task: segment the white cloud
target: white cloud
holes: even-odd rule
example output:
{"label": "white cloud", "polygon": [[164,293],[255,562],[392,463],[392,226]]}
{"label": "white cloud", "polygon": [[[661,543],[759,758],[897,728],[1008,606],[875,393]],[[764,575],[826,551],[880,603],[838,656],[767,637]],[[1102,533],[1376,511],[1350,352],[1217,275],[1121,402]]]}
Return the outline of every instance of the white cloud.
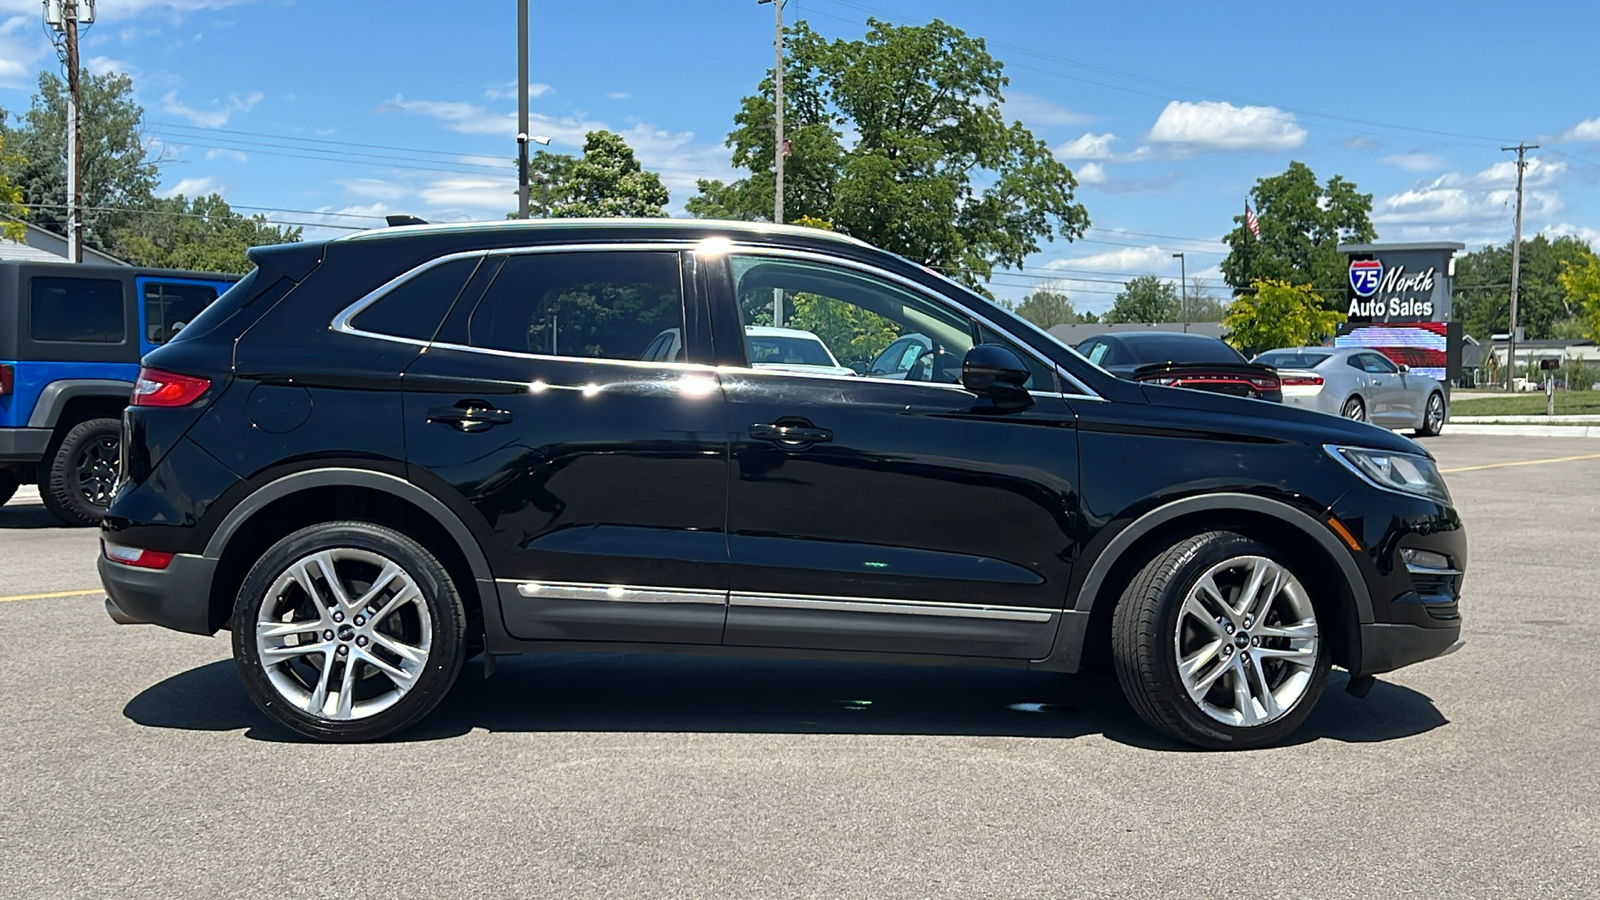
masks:
{"label": "white cloud", "polygon": [[222,159],[240,163],[247,163],[249,158],[247,154],[237,150],[217,148],[207,149],[205,156],[206,160],[211,161]]}
{"label": "white cloud", "polygon": [[[1372,220],[1385,240],[1459,240],[1471,244],[1503,241],[1509,230],[1515,199],[1515,160],[1502,160],[1475,174],[1449,173],[1387,197],[1377,203]],[[1567,170],[1565,162],[1537,157],[1529,160],[1524,175],[1524,217],[1548,219],[1561,211],[1565,206],[1554,185]]]}
{"label": "white cloud", "polygon": [[1600,252],[1600,229],[1566,223],[1553,224],[1539,230],[1547,235],[1558,236],[1568,235],[1577,237],[1586,242],[1593,248]]}
{"label": "white cloud", "polygon": [[1058,159],[1067,160],[1108,160],[1116,156],[1111,145],[1120,139],[1113,133],[1097,134],[1087,132],[1078,138],[1056,147],[1053,152]]}
{"label": "white cloud", "polygon": [[1596,118],[1582,121],[1558,135],[1555,140],[1561,142],[1593,142],[1600,141],[1600,116]]}
{"label": "white cloud", "polygon": [[170,187],[158,191],[157,195],[163,197],[170,197],[181,195],[192,198],[220,191],[216,182],[212,177],[200,177],[198,178],[185,178]]}
{"label": "white cloud", "polygon": [[1058,125],[1078,125],[1092,121],[1092,117],[1074,111],[1041,97],[1023,93],[1012,93],[1002,105],[1002,113],[1008,119],[1021,120],[1027,127]]}
{"label": "white cloud", "polygon": [[1102,184],[1108,180],[1103,165],[1097,162],[1088,162],[1076,169],[1074,173],[1079,183],[1087,185]]}
{"label": "white cloud", "polygon": [[1307,131],[1298,125],[1292,114],[1270,106],[1251,106],[1237,107],[1225,102],[1203,101],[1199,102],[1171,101],[1160,115],[1149,133],[1149,141],[1170,146],[1181,152],[1204,151],[1282,151],[1299,147],[1306,139]]}
{"label": "white cloud", "polygon": [[1363,135],[1354,135],[1340,142],[1345,148],[1356,150],[1373,150],[1383,147],[1382,143],[1370,137]]}
{"label": "white cloud", "polygon": [[264,98],[264,93],[257,91],[243,97],[232,95],[224,101],[213,99],[203,108],[192,107],[177,100],[177,91],[169,91],[162,99],[163,111],[186,119],[194,125],[206,128],[218,128],[226,125],[233,115],[251,110]]}
{"label": "white cloud", "polygon": [[621,91],[614,91],[612,92],[608,92],[605,96],[613,100],[625,100],[631,98],[632,96],[631,92]]}
{"label": "white cloud", "polygon": [[[39,62],[50,50],[39,30],[38,19],[40,7],[36,2],[28,5],[28,16],[18,15],[0,20],[0,87],[25,89],[35,86]],[[9,10],[9,6],[0,6],[0,10]]]}
{"label": "white cloud", "polygon": [[[518,80],[514,80],[485,88],[485,98],[491,100],[510,99],[515,100],[517,96]],[[538,98],[549,92],[553,91],[553,86],[544,83],[533,82],[529,84],[528,94],[529,98]]]}
{"label": "white cloud", "polygon": [[101,55],[88,58],[84,63],[84,67],[94,74],[103,75],[110,73],[119,73],[133,75],[138,74],[138,69],[136,65],[129,61]]}
{"label": "white cloud", "polygon": [[1423,152],[1392,154],[1383,158],[1384,162],[1405,170],[1417,172],[1434,170],[1443,167],[1445,160],[1437,155]]}

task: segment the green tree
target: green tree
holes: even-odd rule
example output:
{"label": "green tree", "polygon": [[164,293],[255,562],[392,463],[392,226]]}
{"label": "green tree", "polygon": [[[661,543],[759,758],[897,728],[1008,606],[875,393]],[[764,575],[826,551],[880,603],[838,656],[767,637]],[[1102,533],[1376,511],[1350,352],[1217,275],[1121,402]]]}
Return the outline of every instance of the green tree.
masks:
{"label": "green tree", "polygon": [[[5,221],[0,221],[0,237],[21,242],[25,236],[25,229],[20,221],[13,221],[26,214],[27,210],[22,204],[23,196],[22,189],[11,181],[6,174],[7,171],[22,164],[20,155],[6,153],[4,136],[0,134],[0,216],[10,217]],[[3,111],[0,111],[0,120],[3,120]]]}
{"label": "green tree", "polygon": [[[658,174],[643,170],[631,149],[620,135],[598,129],[587,134],[582,158],[572,164],[561,187],[561,197],[549,205],[551,217],[664,217],[669,195]],[[549,160],[553,172],[562,172],[560,161]]]}
{"label": "green tree", "polygon": [[1372,194],[1359,194],[1355,184],[1335,175],[1323,186],[1309,167],[1296,161],[1283,174],[1259,179],[1251,191],[1251,201],[1258,218],[1259,240],[1245,227],[1243,213],[1235,217],[1236,226],[1224,239],[1231,249],[1221,266],[1226,283],[1240,291],[1261,278],[1311,285],[1323,297],[1344,297],[1337,289],[1346,282],[1347,258],[1336,249],[1340,242],[1371,242],[1378,236],[1370,221]]}
{"label": "green tree", "polygon": [[[79,191],[84,209],[82,237],[86,243],[110,253],[116,230],[128,222],[128,209],[148,206],[158,181],[158,168],[147,147],[143,127],[143,109],[134,98],[132,82],[126,74],[110,73],[95,75],[84,71],[81,76]],[[17,128],[8,128],[6,115],[0,110],[0,134],[21,156],[21,164],[5,165],[5,174],[22,189],[32,223],[59,234],[65,234],[66,213],[65,84],[55,74],[46,71],[39,76],[39,90]]]}
{"label": "green tree", "polygon": [[127,223],[116,231],[109,252],[138,265],[206,271],[244,273],[254,267],[245,254],[250,247],[300,241],[301,229],[272,226],[262,216],[246,217],[233,211],[219,194],[210,194],[190,201],[181,195],[152,201],[144,210],[128,217]]}
{"label": "green tree", "polygon": [[1067,294],[1058,290],[1046,289],[1039,289],[1028,295],[1014,307],[1013,311],[1043,329],[1047,330],[1054,325],[1078,323],[1080,318]]}
{"label": "green tree", "polygon": [[[530,202],[530,215],[541,216],[549,209],[572,201],[572,173],[579,160],[576,156],[540,150],[531,156],[529,162]],[[507,219],[517,218],[518,212],[514,210],[506,214]],[[512,161],[513,168],[518,162]]]}
{"label": "green tree", "polygon": [[[1548,237],[1540,233],[1522,243],[1519,289],[1518,322],[1531,338],[1555,337],[1560,333],[1560,323],[1583,315],[1580,298],[1572,296],[1561,276],[1568,265],[1583,268],[1596,256],[1585,242],[1573,236]],[[1452,318],[1462,323],[1466,333],[1479,337],[1505,332],[1509,325],[1509,292],[1512,252],[1509,242],[1505,245],[1493,245],[1457,257]]]}
{"label": "green tree", "polygon": [[1591,252],[1586,259],[1576,262],[1568,262],[1563,265],[1559,280],[1569,299],[1576,305],[1579,312],[1578,319],[1584,324],[1585,336],[1600,341],[1600,258]]}
{"label": "green tree", "polygon": [[1320,295],[1307,284],[1296,285],[1278,279],[1264,279],[1254,283],[1255,291],[1241,293],[1230,306],[1223,324],[1228,331],[1227,341],[1247,355],[1282,347],[1309,346],[1319,344],[1336,333],[1338,325],[1347,319],[1344,313],[1326,309]]}
{"label": "green tree", "polygon": [[[1000,106],[1008,79],[982,42],[939,20],[924,26],[896,26],[873,19],[863,40],[827,42],[803,21],[790,28],[785,73],[785,136],[791,149],[785,165],[785,218],[809,217],[934,268],[978,289],[997,265],[1017,267],[1046,240],[1079,238],[1088,223],[1087,212],[1073,198],[1076,179],[1020,122],[1005,123]],[[735,164],[752,174],[736,182],[704,181],[686,207],[696,216],[754,220],[771,219],[774,188],[771,77],[743,101],[728,141]]]}
{"label": "green tree", "polygon": [[1108,323],[1149,323],[1178,321],[1182,311],[1177,287],[1171,281],[1165,281],[1154,275],[1139,276],[1126,283],[1124,289],[1116,296],[1113,306],[1101,320]]}

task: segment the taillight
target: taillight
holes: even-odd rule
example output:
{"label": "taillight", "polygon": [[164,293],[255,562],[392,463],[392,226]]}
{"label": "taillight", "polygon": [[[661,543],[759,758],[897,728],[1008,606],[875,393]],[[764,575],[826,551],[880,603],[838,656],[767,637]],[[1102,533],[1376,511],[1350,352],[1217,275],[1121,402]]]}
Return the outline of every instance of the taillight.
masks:
{"label": "taillight", "polygon": [[114,562],[134,567],[159,570],[167,568],[174,557],[174,553],[122,546],[103,542],[104,551],[107,559]]}
{"label": "taillight", "polygon": [[1250,384],[1258,390],[1267,391],[1275,391],[1280,389],[1281,384],[1279,380],[1275,378],[1257,377],[1250,377],[1248,380]]}
{"label": "taillight", "polygon": [[0,395],[8,395],[12,394],[14,387],[15,370],[13,364],[0,364]]}
{"label": "taillight", "polygon": [[1293,386],[1322,386],[1324,383],[1324,378],[1319,375],[1298,376],[1290,375],[1282,377],[1282,385],[1286,387]]}
{"label": "taillight", "polygon": [[192,403],[204,394],[210,385],[209,379],[148,368],[141,368],[130,402],[131,407],[181,407]]}

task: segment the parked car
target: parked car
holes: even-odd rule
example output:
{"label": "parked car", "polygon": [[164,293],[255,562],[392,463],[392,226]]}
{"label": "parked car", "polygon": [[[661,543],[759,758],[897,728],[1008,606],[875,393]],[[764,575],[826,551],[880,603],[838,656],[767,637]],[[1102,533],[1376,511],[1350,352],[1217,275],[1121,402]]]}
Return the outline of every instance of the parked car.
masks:
{"label": "parked car", "polygon": [[1253,361],[1276,369],[1283,383],[1284,403],[1395,429],[1411,428],[1418,436],[1434,436],[1440,434],[1449,416],[1445,387],[1436,380],[1410,371],[1406,365],[1397,365],[1378,351],[1361,348],[1283,348],[1259,354]]}
{"label": "parked car", "polygon": [[[924,268],[840,234],[711,220],[552,220],[453,226],[412,225],[250,251],[258,268],[146,361],[124,423],[124,475],[103,525],[100,569],[112,618],[207,635],[227,627],[243,687],[267,717],[306,736],[341,741],[380,739],[418,722],[445,697],[468,657],[538,652],[718,653],[1012,667],[1064,673],[1108,665],[1136,710],[1158,730],[1205,748],[1242,748],[1282,741],[1308,717],[1336,664],[1358,695],[1380,674],[1456,648],[1467,537],[1432,458],[1419,444],[1380,428],[1295,408],[1117,379],[1010,312]],[[856,355],[914,334],[962,361],[957,371],[932,365],[927,380],[789,371],[752,365],[745,333],[757,297],[777,293],[859,324]],[[681,360],[640,359],[671,328],[685,338]]]}
{"label": "parked car", "polygon": [[121,414],[133,390],[141,356],[168,341],[240,276],[130,267],[32,262],[0,262],[0,505],[9,500],[21,484],[38,484],[45,507],[66,525],[92,525],[98,523],[115,488]]}
{"label": "parked car", "polygon": [[1113,374],[1131,380],[1207,391],[1276,402],[1282,399],[1281,386],[1277,374],[1269,367],[1251,364],[1233,347],[1214,337],[1178,332],[1115,332],[1094,336],[1080,343],[1077,348],[1080,353]]}
{"label": "parked car", "polygon": [[752,325],[745,327],[747,355],[753,367],[798,372],[852,376],[858,373],[841,365],[823,341],[813,332],[791,328]]}

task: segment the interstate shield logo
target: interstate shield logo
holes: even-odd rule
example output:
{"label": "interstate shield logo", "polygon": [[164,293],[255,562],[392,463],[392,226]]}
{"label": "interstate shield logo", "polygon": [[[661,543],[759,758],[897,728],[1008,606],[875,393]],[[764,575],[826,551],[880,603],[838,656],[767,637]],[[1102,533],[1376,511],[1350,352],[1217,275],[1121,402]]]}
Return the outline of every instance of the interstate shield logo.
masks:
{"label": "interstate shield logo", "polygon": [[1365,298],[1373,296],[1377,291],[1381,282],[1383,271],[1382,261],[1377,260],[1352,260],[1349,267],[1349,281],[1357,296]]}

